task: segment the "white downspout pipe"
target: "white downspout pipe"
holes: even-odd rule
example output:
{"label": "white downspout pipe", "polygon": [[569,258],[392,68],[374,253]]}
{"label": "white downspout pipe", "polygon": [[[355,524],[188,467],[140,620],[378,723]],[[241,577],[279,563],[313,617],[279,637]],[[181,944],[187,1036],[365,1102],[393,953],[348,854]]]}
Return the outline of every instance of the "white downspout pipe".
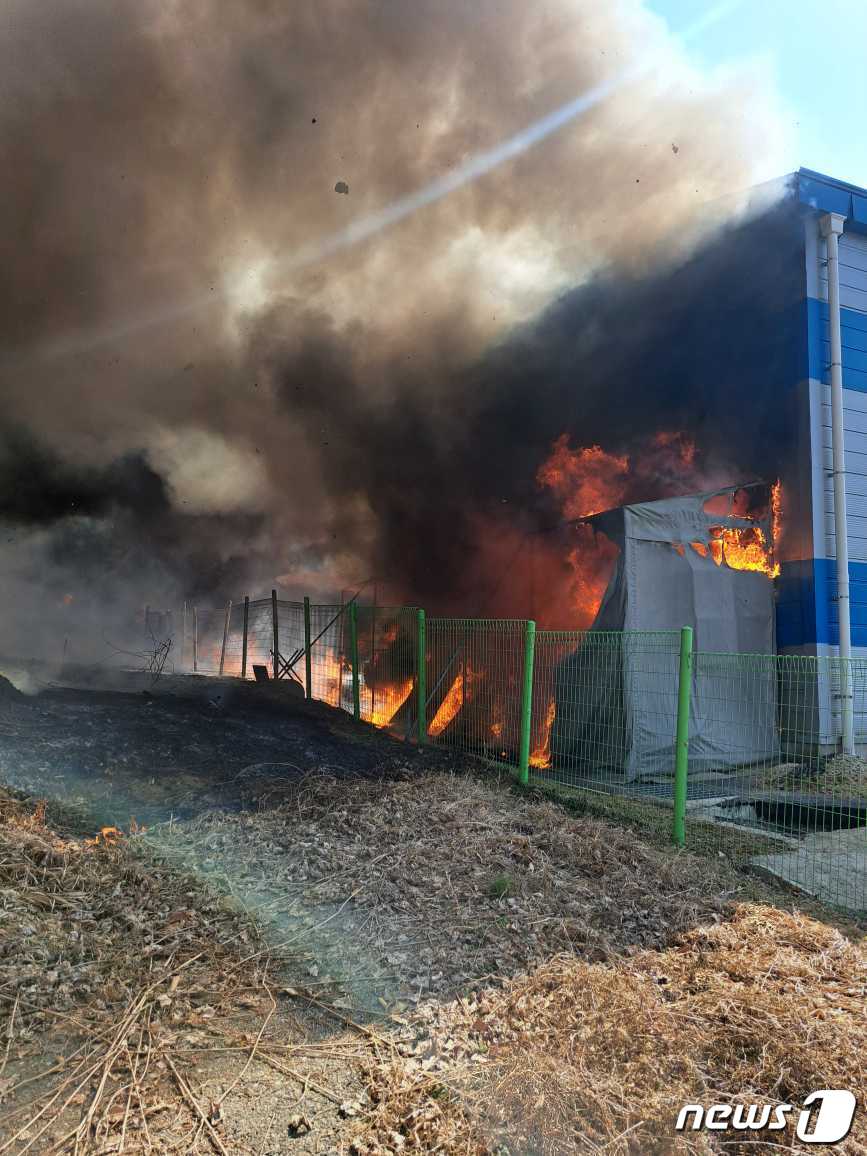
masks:
{"label": "white downspout pipe", "polygon": [[832,470],[834,499],[833,508],[835,540],[840,669],[840,690],[842,714],[842,746],[844,754],[854,754],[854,717],[851,669],[851,625],[850,606],[843,401],[841,325],[839,287],[839,263],[838,240],[843,231],[845,219],[841,214],[829,213],[820,218],[821,231],[827,243],[827,271],[830,335],[830,376],[832,423]]}

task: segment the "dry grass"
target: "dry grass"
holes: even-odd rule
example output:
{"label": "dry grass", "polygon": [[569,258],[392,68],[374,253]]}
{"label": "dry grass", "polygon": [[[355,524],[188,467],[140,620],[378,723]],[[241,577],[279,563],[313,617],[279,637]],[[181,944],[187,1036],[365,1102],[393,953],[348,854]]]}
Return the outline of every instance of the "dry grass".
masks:
{"label": "dry grass", "polygon": [[476,1153],[496,1150],[491,1134],[507,1137],[509,1151],[606,1153],[640,1156],[679,1151],[744,1153],[791,1148],[791,1133],[751,1134],[690,1134],[676,1138],[673,1124],[684,1103],[801,1102],[810,1091],[831,1086],[851,1089],[863,1103],[849,1139],[835,1150],[848,1153],[867,1153],[867,1121],[863,1116],[867,1051],[867,952],[834,929],[803,916],[756,905],[740,905],[727,920],[685,933],[663,952],[647,951],[605,966],[562,955],[500,990],[487,990],[478,998],[431,1010],[427,1039],[416,1051],[381,1076],[371,1071],[377,1105],[369,1151],[387,1134],[401,1132],[410,1150]]}
{"label": "dry grass", "polygon": [[823,758],[813,762],[783,764],[766,772],[764,781],[767,786],[790,791],[825,794],[855,799],[867,797],[867,761],[860,757],[838,754],[831,757]]}
{"label": "dry grass", "polygon": [[400,1013],[421,1000],[475,990],[490,977],[508,978],[565,951],[598,961],[638,947],[662,946],[678,931],[719,915],[744,882],[726,863],[650,847],[629,830],[565,813],[561,807],[536,797],[521,797],[473,776],[440,773],[393,781],[347,781],[316,775],[278,787],[272,774],[262,783],[269,809],[249,814],[210,813],[197,820],[151,831],[145,840],[155,854],[202,875],[274,923],[277,935],[306,927],[318,957],[320,983],[327,974],[338,980],[365,1009]]}
{"label": "dry grass", "polygon": [[[632,833],[463,776],[438,774],[389,782],[339,781],[321,775],[280,785],[271,774],[260,786],[271,808],[257,815],[210,815],[154,833],[131,847],[61,838],[46,825],[42,808],[0,799],[0,1153],[263,1151],[262,1146],[232,1146],[221,1107],[204,1096],[195,1065],[203,1049],[234,1048],[240,1082],[255,1092],[265,1066],[286,1082],[276,1090],[287,1109],[300,1093],[310,1134],[290,1141],[291,1151],[387,1156],[403,1153],[609,1153],[613,1156],[773,1151],[727,1134],[674,1136],[674,1120],[685,1102],[799,1102],[813,1089],[838,1086],[865,1096],[867,957],[863,943],[823,922],[766,904],[738,902],[740,878],[728,864],[646,846]],[[296,914],[280,931],[318,950],[332,931],[349,968],[392,978],[403,1012],[375,1025],[345,1004],[329,1011],[339,1035],[327,1043],[336,1067],[312,1078],[300,1051],[273,1035],[275,1001],[283,999],[257,925],[236,912],[254,899],[260,916]],[[304,1101],[317,1082],[351,1066],[361,1071],[368,1094],[344,1114],[327,1084],[313,1113]],[[154,860],[148,846],[230,888],[240,907],[229,912],[205,886]],[[331,986],[305,962],[288,1000],[324,1008]],[[227,1012],[245,1002],[260,1010],[254,1031],[233,1027]],[[867,1154],[866,1122],[860,1116],[841,1152]],[[50,1037],[60,1058],[31,1072]],[[322,1106],[330,1097],[335,1131],[323,1140]],[[791,1138],[775,1133],[772,1140],[792,1152]]]}
{"label": "dry grass", "polygon": [[[214,1043],[221,1010],[268,1007],[268,955],[255,940],[255,929],[237,914],[214,906],[213,899],[189,880],[131,858],[123,838],[64,839],[46,825],[44,804],[29,805],[0,792],[0,1153],[119,1152],[193,1150],[198,1144],[225,1153],[210,1106],[200,1104],[191,1085],[197,1047]],[[230,1040],[253,1053],[258,1039]]]}

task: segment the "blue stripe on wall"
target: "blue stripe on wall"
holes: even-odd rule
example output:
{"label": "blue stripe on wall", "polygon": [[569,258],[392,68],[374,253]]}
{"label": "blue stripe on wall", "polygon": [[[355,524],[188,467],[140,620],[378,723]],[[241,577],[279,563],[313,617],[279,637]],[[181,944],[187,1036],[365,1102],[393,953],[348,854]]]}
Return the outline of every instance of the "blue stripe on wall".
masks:
{"label": "blue stripe on wall", "polygon": [[778,649],[816,643],[816,615],[815,592],[816,586],[813,560],[782,563],[780,576],[776,581],[776,629]]}
{"label": "blue stripe on wall", "polygon": [[[867,393],[867,314],[841,307],[842,354],[843,358],[843,387]],[[827,303],[813,298],[807,298],[808,361],[809,377],[826,382],[830,355],[829,330],[829,312]]]}
{"label": "blue stripe on wall", "polygon": [[[777,600],[777,637],[778,649],[814,644],[837,645],[839,641],[836,596],[836,562],[832,559],[814,559],[782,564],[780,577],[776,580]],[[852,646],[867,647],[867,562],[849,562],[852,639]]]}

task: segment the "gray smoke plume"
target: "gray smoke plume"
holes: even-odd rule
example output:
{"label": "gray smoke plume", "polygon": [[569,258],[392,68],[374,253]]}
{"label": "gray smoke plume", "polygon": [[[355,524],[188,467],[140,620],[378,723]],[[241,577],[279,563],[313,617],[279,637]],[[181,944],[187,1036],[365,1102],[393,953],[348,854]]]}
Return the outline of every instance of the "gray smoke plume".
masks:
{"label": "gray smoke plume", "polygon": [[[132,605],[256,592],[276,579],[322,591],[380,574],[404,597],[483,598],[484,534],[493,503],[506,504],[512,533],[535,524],[534,473],[554,437],[565,429],[582,439],[581,351],[597,352],[598,334],[586,313],[580,340],[570,345],[569,295],[604,282],[608,324],[621,282],[640,305],[638,286],[684,260],[703,232],[739,207],[723,197],[784,167],[773,92],[755,69],[708,76],[639,0],[546,0],[331,0],[287,5],[276,0],[6,0],[0,27],[0,210],[4,224],[0,246],[0,508],[4,529],[0,588],[23,609],[16,621],[49,621],[52,608],[110,599],[121,619]],[[553,111],[593,90],[602,98],[533,147],[412,213],[387,211]],[[548,404],[539,393],[538,367],[574,383],[569,413],[513,424],[514,415]],[[591,401],[594,439],[606,435],[597,371]],[[534,333],[554,338],[540,363]],[[621,446],[631,436],[621,423],[612,437]]]}

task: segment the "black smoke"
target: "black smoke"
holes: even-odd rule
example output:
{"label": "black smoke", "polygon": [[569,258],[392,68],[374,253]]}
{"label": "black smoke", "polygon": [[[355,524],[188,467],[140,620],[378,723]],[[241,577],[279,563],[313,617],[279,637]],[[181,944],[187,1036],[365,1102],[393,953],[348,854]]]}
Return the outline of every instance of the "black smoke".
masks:
{"label": "black smoke", "polygon": [[624,500],[645,501],[691,491],[702,478],[708,487],[785,477],[794,471],[799,418],[797,385],[807,377],[803,357],[803,227],[799,209],[790,199],[748,221],[723,229],[685,260],[644,276],[605,273],[562,295],[536,318],[497,342],[473,364],[450,368],[448,381],[438,387],[392,366],[399,402],[386,405],[371,400],[365,381],[355,376],[330,333],[314,339],[315,321],[307,318],[302,348],[269,348],[266,362],[287,412],[310,432],[329,431],[323,461],[327,485],[337,504],[363,494],[376,515],[375,572],[394,578],[407,595],[429,605],[462,603],[481,613],[489,610],[471,560],[487,547],[479,537],[480,515],[493,536],[508,525],[529,534],[543,533],[562,520],[558,508],[537,484],[537,473],[557,437],[565,432],[576,445],[600,445],[609,452],[639,455],[655,434],[680,431],[696,444],[695,465],[682,475],[649,476],[636,459]]}
{"label": "black smoke", "polygon": [[[734,215],[724,196],[753,182],[757,157],[771,157],[778,127],[762,77],[733,71],[722,79],[697,72],[662,22],[634,2],[463,0],[324,0],[318,3],[135,0],[8,0],[0,29],[0,213],[6,225],[0,239],[0,591],[27,616],[44,619],[58,602],[168,605],[281,588],[326,596],[375,575],[402,598],[483,611],[523,537],[547,529],[558,513],[534,483],[538,466],[559,433],[614,449],[630,445],[635,432],[681,425],[693,432],[708,463],[752,474],[763,454],[721,430],[716,413],[748,397],[762,314],[772,329],[786,310],[772,223],[742,226],[688,259],[698,224]],[[638,62],[647,69],[540,144],[360,244],[333,247],[332,240],[585,92],[612,82]],[[737,284],[735,252],[756,243],[766,265]],[[701,321],[687,307],[703,293],[709,298]],[[754,444],[780,431],[752,426]]]}

